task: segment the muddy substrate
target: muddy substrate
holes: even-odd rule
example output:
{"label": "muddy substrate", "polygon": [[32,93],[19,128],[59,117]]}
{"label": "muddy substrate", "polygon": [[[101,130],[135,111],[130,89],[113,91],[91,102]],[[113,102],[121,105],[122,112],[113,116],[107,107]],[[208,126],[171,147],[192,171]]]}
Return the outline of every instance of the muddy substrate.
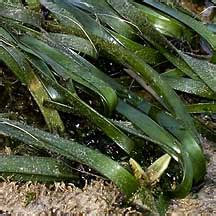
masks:
{"label": "muddy substrate", "polygon": [[[63,183],[57,183],[49,187],[41,184],[35,184],[27,183],[21,185],[15,182],[8,183],[4,182],[0,183],[0,215],[69,215],[142,215],[141,213],[129,207],[127,208],[121,206],[121,194],[114,185],[110,184],[101,180],[99,180],[86,185],[83,189],[78,188],[73,185],[66,185]],[[209,160],[208,165],[208,171],[203,186],[199,191],[193,192],[184,199],[180,200],[173,200],[168,211],[167,215],[216,215],[216,157],[214,144],[204,139],[204,148],[206,155]]]}

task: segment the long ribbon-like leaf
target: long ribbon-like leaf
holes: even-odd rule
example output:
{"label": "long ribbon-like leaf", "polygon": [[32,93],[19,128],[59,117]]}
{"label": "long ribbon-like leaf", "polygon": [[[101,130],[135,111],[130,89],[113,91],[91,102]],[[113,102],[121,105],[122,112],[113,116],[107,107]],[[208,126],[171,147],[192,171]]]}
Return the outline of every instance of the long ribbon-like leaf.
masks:
{"label": "long ribbon-like leaf", "polygon": [[106,118],[100,114],[91,107],[81,100],[76,94],[69,91],[65,88],[60,85],[47,74],[43,73],[39,70],[38,71],[38,72],[47,89],[51,89],[52,92],[51,92],[50,96],[53,95],[53,100],[55,100],[59,101],[59,98],[67,104],[71,105],[74,109],[74,112],[80,115],[84,116],[92,122],[102,130],[108,136],[122,148],[125,152],[129,153],[129,154],[133,152],[134,148],[134,142],[110,121]]}
{"label": "long ribbon-like leaf", "polygon": [[1,176],[5,176],[3,177],[10,176],[13,180],[22,181],[33,181],[46,182],[62,180],[67,180],[72,181],[78,177],[78,176],[72,174],[71,169],[55,159],[46,157],[24,156],[18,156],[12,155],[8,156],[4,155],[0,155],[0,170]]}
{"label": "long ribbon-like leaf", "polygon": [[25,59],[25,58],[21,52],[15,48],[14,49],[14,45],[6,42],[6,44],[1,42],[2,44],[0,48],[0,58],[12,71],[20,80],[21,81],[26,84],[33,97],[37,103],[43,115],[48,127],[51,130],[64,132],[64,126],[57,111],[47,108],[43,106],[43,101],[49,99],[49,97],[46,91],[40,81],[34,73],[28,62]]}
{"label": "long ribbon-like leaf", "polygon": [[[170,110],[175,116],[183,121],[185,125],[188,129],[190,128],[195,137],[199,137],[193,124],[192,118],[188,114],[182,103],[171,88],[161,79],[159,77],[155,70],[154,70],[148,65],[140,59],[135,55],[124,48],[113,42],[113,40],[108,40],[106,36],[104,38],[104,30],[100,31],[101,27],[100,26],[96,33],[95,33],[95,29],[98,23],[94,23],[89,16],[81,11],[78,13],[77,9],[71,8],[71,6],[69,11],[72,11],[72,17],[69,16],[67,21],[73,19],[73,17],[79,20],[84,27],[92,34],[95,34],[96,38],[92,38],[97,45],[105,52],[109,53],[111,55],[120,62],[130,67],[140,75],[147,83],[151,83],[151,87],[157,92],[161,99],[164,103]],[[118,7],[121,12],[122,9],[122,13],[126,13],[126,9],[131,10],[128,6],[123,4],[126,2],[113,2],[114,6]],[[52,1],[43,0],[42,3],[47,7],[53,11],[55,6]],[[93,30],[87,23],[88,17],[91,21],[94,26]],[[65,9],[67,7],[62,1],[60,5],[63,5]],[[49,7],[51,3],[51,9]],[[112,41],[112,43],[107,42]]]}
{"label": "long ribbon-like leaf", "polygon": [[189,76],[189,77],[194,78],[196,79],[197,77],[191,69],[187,64],[180,56],[177,49],[161,34],[154,28],[148,20],[144,12],[138,8],[134,6],[132,1],[124,0],[107,0],[112,7],[117,11],[124,17],[136,25],[139,30],[140,35],[145,39],[148,41],[156,48],[173,64],[183,72]]}
{"label": "long ribbon-like leaf", "polygon": [[110,86],[101,80],[94,76],[94,74],[89,71],[87,67],[86,67],[80,62],[76,59],[72,57],[67,56],[53,48],[42,42],[31,37],[26,36],[21,38],[21,42],[23,43],[40,56],[54,69],[56,73],[65,80],[71,79],[90,89],[96,93],[100,95],[105,104],[105,108],[107,109],[108,114],[110,114],[116,106],[117,100],[116,94]]}
{"label": "long ribbon-like leaf", "polygon": [[209,31],[207,27],[200,22],[186,14],[183,13],[178,10],[176,10],[173,8],[169,7],[164,4],[161,3],[154,0],[144,0],[142,1],[162,11],[179,20],[186,25],[193,29],[204,38],[206,39],[215,51],[216,49],[216,35],[210,31]]}
{"label": "long ribbon-like leaf", "polygon": [[67,140],[40,130],[20,123],[0,118],[0,133],[11,137],[19,140],[27,144],[41,149],[45,149],[52,152],[62,155],[71,160],[79,162],[85,164],[94,169],[111,180],[130,198],[138,189],[138,184],[135,178],[125,169],[116,162],[99,152],[95,150],[91,149],[73,141]]}
{"label": "long ribbon-like leaf", "polygon": [[35,13],[32,11],[25,9],[23,5],[23,7],[19,6],[11,5],[3,3],[0,3],[0,9],[1,7],[0,13],[0,17],[2,17],[14,20],[28,24],[38,28],[42,27],[41,26],[41,19],[40,15]]}

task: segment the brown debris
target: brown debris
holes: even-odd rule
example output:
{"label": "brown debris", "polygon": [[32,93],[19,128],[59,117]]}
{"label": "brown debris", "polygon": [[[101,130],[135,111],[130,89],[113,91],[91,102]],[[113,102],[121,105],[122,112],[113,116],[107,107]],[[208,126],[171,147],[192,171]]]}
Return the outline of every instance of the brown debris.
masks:
{"label": "brown debris", "polygon": [[[107,184],[102,181],[95,181],[90,184],[86,185],[83,189],[78,188],[73,185],[69,185],[67,186],[63,183],[56,183],[53,188],[49,188],[42,184],[37,184],[27,183],[20,186],[20,185],[15,182],[8,183],[4,182],[0,183],[0,208],[3,212],[7,212],[11,215],[32,215],[36,216],[49,215],[142,215],[137,212],[130,209],[132,208],[120,208],[118,198],[121,197],[120,193],[113,184]],[[35,193],[34,199],[27,204],[27,200],[28,194],[32,194],[30,193]]]}

